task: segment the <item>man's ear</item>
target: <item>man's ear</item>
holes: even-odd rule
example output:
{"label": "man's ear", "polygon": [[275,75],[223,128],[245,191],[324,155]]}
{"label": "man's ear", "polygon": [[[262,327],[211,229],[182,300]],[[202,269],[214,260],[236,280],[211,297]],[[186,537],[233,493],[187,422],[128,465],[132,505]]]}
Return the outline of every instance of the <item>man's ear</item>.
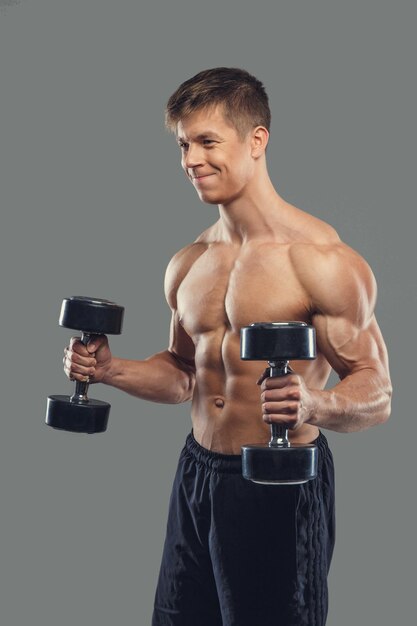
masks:
{"label": "man's ear", "polygon": [[269,140],[269,133],[267,129],[263,126],[259,126],[254,128],[252,132],[251,143],[251,153],[254,158],[257,158],[264,154]]}

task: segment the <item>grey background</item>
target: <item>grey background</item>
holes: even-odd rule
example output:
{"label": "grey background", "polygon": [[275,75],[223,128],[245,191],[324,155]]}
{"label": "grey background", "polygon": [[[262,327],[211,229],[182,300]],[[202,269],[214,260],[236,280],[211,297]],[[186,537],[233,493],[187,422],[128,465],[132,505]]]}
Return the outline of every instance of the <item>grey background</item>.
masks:
{"label": "grey background", "polygon": [[269,154],[270,173],[279,193],[287,200],[334,225],[341,237],[369,261],[379,284],[377,316],[389,349],[395,391],[392,418],[386,425],[348,436],[327,432],[335,456],[337,477],[337,545],[331,572],[329,626],[408,624],[415,611],[415,491],[413,454],[416,434],[414,410],[415,226],[415,7],[411,1],[283,2],[213,0],[209,3],[118,0],[25,0],[0,2],[0,139],[1,397],[0,480],[1,514],[0,620],[7,626],[149,624],[164,535],[169,494],[178,454],[190,427],[189,405],[171,406],[146,403],[112,389],[94,387],[89,395],[112,402],[108,433],[94,437],[58,432],[43,425],[47,394],[72,391],[61,369],[62,352],[71,333],[56,324],[62,298],[74,294],[112,298],[126,307],[124,333],[110,342],[116,355],[141,359],[167,347],[169,312],[163,296],[163,274],[170,257],[216,219],[217,208],[201,204],[180,170],[178,148],[163,127],[163,105],[179,83],[202,69],[220,65],[244,67],[263,80],[270,95],[273,123]]}

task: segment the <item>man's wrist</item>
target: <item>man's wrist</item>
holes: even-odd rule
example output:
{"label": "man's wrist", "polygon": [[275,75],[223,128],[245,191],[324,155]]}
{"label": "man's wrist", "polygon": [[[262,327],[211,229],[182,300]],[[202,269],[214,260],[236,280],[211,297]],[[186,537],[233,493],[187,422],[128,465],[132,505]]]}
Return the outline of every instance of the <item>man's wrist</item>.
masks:
{"label": "man's wrist", "polygon": [[311,425],[319,427],[323,425],[323,418],[328,410],[330,401],[330,393],[326,390],[310,390],[310,399],[309,416],[306,422]]}
{"label": "man's wrist", "polygon": [[100,382],[101,382],[106,385],[112,386],[115,375],[116,375],[117,369],[115,361],[119,360],[118,359],[112,358]]}

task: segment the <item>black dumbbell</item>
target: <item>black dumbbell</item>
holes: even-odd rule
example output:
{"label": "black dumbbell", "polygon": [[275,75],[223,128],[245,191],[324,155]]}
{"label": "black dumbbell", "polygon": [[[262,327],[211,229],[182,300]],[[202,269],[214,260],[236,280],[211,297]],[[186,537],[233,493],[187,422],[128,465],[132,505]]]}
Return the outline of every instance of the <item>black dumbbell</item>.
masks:
{"label": "black dumbbell", "polygon": [[[288,428],[275,424],[271,424],[271,441],[266,444],[247,444],[242,447],[242,470],[244,478],[257,483],[283,485],[304,483],[316,477],[318,452],[315,444],[291,444],[288,437]],[[256,323],[241,329],[241,360],[268,360],[270,378],[288,374],[288,360],[307,360],[314,359],[316,355],[315,338],[315,329],[303,322],[280,322],[276,323]]]}
{"label": "black dumbbell", "polygon": [[[57,429],[81,433],[97,433],[106,431],[111,404],[86,397],[90,381],[82,382],[76,381],[75,392],[72,396],[54,395],[48,397],[45,423]],[[63,300],[59,321],[60,326],[80,331],[82,332],[81,341],[85,346],[95,335],[108,334],[120,334],[122,330],[124,308],[107,300],[84,297],[71,297]]]}

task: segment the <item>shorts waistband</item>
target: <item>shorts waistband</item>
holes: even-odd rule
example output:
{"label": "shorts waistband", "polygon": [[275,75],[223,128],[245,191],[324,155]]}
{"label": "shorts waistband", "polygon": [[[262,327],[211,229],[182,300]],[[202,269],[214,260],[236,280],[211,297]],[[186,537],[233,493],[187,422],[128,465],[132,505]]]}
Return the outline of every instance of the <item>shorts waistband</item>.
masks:
{"label": "shorts waistband", "polygon": [[[225,454],[215,452],[205,448],[198,443],[194,437],[192,430],[186,439],[184,450],[189,456],[193,457],[196,462],[201,464],[213,471],[229,473],[242,473],[242,462],[241,455]],[[329,451],[327,439],[320,430],[318,438],[312,442],[318,447],[319,453],[321,452],[325,455]],[[321,455],[319,454],[319,465]]]}

